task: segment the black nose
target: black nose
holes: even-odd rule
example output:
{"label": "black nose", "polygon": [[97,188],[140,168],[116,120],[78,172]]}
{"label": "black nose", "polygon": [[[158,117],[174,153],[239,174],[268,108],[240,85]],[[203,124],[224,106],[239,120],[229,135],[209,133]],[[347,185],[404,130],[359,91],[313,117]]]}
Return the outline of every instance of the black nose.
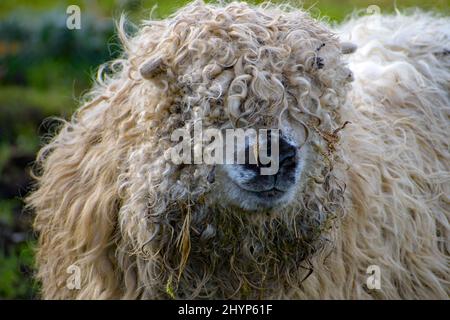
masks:
{"label": "black nose", "polygon": [[[281,133],[278,140],[278,153],[279,171],[282,169],[287,170],[295,168],[296,164],[296,154],[297,150],[296,147],[289,143],[286,139]],[[252,150],[253,146],[246,146],[246,161],[244,166],[247,170],[254,171],[260,175],[261,167],[270,167],[271,163],[263,164],[258,160],[258,164],[254,164],[250,163],[248,155],[251,154],[248,152],[253,152]],[[272,155],[272,151],[276,151],[276,148],[272,148],[273,145],[271,135],[269,130],[267,141],[267,156],[273,161],[277,159],[273,153]]]}

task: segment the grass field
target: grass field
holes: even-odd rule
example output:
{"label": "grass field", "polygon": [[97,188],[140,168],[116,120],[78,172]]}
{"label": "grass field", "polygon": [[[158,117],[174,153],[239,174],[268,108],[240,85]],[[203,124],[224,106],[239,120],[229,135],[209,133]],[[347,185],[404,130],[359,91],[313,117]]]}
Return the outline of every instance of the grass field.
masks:
{"label": "grass field", "polygon": [[[113,19],[119,17],[122,12],[126,12],[132,22],[138,23],[140,19],[147,18],[152,7],[156,5],[155,16],[160,18],[168,15],[188,1],[182,0],[99,0],[95,1],[83,0],[0,0],[0,298],[36,298],[39,285],[32,281],[34,236],[31,230],[32,215],[23,210],[22,198],[30,188],[29,170],[39,146],[44,142],[43,137],[55,130],[55,122],[47,119],[53,116],[68,118],[76,107],[77,99],[90,86],[96,67],[118,53],[117,40],[115,40]],[[328,0],[288,1],[293,4],[310,10],[314,16],[328,17],[331,22],[339,22],[356,10],[363,13],[371,5],[377,5],[383,14],[411,7],[419,7],[425,10],[435,10],[446,15],[450,13],[450,0],[422,1],[418,0]],[[66,6],[74,4],[80,6],[82,14],[87,19],[78,33],[65,28]],[[262,1],[248,1],[253,3]]]}

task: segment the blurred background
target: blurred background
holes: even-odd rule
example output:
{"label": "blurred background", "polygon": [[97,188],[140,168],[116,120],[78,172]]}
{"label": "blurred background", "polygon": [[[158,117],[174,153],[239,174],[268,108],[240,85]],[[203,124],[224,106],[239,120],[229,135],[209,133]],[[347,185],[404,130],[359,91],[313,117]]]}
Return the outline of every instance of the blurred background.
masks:
{"label": "blurred background", "polygon": [[[33,281],[33,252],[35,244],[35,236],[31,230],[32,215],[24,210],[22,198],[27,194],[31,182],[29,174],[37,150],[57,129],[57,121],[51,118],[56,116],[68,119],[76,107],[80,96],[91,86],[97,66],[121,54],[114,32],[114,22],[122,12],[127,13],[130,21],[136,24],[143,18],[148,17],[152,8],[156,5],[154,16],[161,19],[189,1],[180,0],[27,0],[0,0],[0,299],[38,299],[39,284]],[[447,16],[450,12],[450,0],[312,0],[290,2],[309,9],[315,17],[326,17],[331,22],[339,22],[356,10],[361,14],[369,14],[366,9],[373,5],[378,6],[382,13],[394,12],[395,8],[402,9],[414,7],[441,12]],[[66,10],[69,5],[78,5],[81,10],[81,29],[69,30],[66,26],[67,15]]]}

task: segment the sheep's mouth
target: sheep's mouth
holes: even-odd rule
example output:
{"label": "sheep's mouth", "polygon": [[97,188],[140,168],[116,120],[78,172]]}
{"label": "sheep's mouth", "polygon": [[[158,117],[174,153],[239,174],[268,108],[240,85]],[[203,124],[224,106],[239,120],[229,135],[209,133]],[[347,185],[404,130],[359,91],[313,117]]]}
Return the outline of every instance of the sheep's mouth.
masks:
{"label": "sheep's mouth", "polygon": [[282,197],[285,193],[285,191],[278,189],[274,187],[273,189],[261,191],[256,191],[246,190],[248,191],[256,196],[260,198],[269,200],[272,199],[274,200]]}
{"label": "sheep's mouth", "polygon": [[245,203],[238,203],[245,208],[249,208],[253,210],[264,209],[272,209],[281,205],[287,204],[292,194],[291,190],[282,190],[276,187],[275,186],[269,189],[260,191],[253,190],[244,186],[237,185],[239,191],[243,197],[240,199],[245,199]]}
{"label": "sheep's mouth", "polygon": [[262,200],[274,201],[283,197],[287,192],[290,188],[291,186],[290,184],[287,190],[283,190],[275,185],[274,185],[267,189],[259,190],[255,190],[259,188],[253,188],[252,186],[248,186],[245,184],[238,183],[232,180],[233,184],[243,192]]}

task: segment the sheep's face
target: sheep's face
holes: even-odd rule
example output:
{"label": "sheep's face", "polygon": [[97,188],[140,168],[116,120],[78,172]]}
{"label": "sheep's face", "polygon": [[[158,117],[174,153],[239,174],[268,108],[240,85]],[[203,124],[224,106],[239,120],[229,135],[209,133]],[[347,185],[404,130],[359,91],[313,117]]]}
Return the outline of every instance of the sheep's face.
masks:
{"label": "sheep's face", "polygon": [[[289,94],[297,89],[294,85],[282,84],[274,77],[269,85],[273,85],[272,93],[275,97],[263,99],[250,91],[238,104],[255,111],[249,113],[249,117],[238,118],[227,112],[233,102],[232,91],[236,88],[228,88],[224,100],[208,101],[208,105],[203,107],[195,107],[190,117],[179,123],[180,127],[170,131],[172,144],[165,154],[167,158],[175,168],[176,175],[183,171],[192,177],[184,182],[190,184],[184,188],[191,191],[203,185],[205,191],[202,195],[210,205],[231,208],[237,208],[241,211],[265,212],[289,206],[293,200],[301,198],[302,188],[309,174],[316,174],[311,160],[317,157],[318,149],[314,150],[308,137],[314,135],[306,122],[312,119],[295,110],[297,101]],[[317,100],[309,96],[304,96],[302,105],[312,111]],[[217,109],[225,116],[213,121],[208,117]],[[191,95],[180,97],[180,106],[185,106]],[[327,113],[328,126],[332,125],[330,115]],[[183,118],[182,107],[176,115]],[[234,75],[230,82],[234,84],[238,76]],[[195,179],[202,171],[204,179]],[[259,71],[271,75],[267,69]],[[314,93],[320,88],[310,88]],[[179,179],[175,184],[181,184]]]}
{"label": "sheep's face", "polygon": [[[160,89],[152,99],[156,113],[152,117],[162,117],[155,125],[158,146],[173,168],[163,172],[171,175],[171,197],[208,200],[210,204],[239,208],[245,211],[268,211],[290,205],[294,199],[302,200],[303,187],[311,177],[323,177],[332,158],[334,133],[342,124],[339,107],[344,102],[351,74],[342,61],[342,46],[325,27],[301,11],[280,14],[276,11],[261,12],[241,5],[231,5],[223,12],[202,12],[195,10],[189,13],[198,16],[194,22],[191,15],[175,17],[176,23],[165,26],[160,31],[168,38],[160,39],[155,32],[153,52],[147,49],[139,69],[141,75]],[[234,130],[230,139],[226,130]],[[213,159],[205,159],[208,152]],[[212,144],[215,152],[208,151]],[[223,155],[217,157],[219,150]],[[240,136],[234,139],[233,134]],[[227,149],[235,141],[235,145]]]}

